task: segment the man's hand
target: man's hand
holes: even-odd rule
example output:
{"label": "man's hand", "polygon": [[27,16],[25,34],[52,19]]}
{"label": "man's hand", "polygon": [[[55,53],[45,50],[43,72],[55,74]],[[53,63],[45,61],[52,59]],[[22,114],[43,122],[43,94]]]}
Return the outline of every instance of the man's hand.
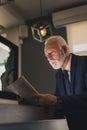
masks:
{"label": "man's hand", "polygon": [[51,94],[37,94],[32,97],[35,98],[40,105],[43,106],[48,106],[55,105],[55,104],[57,101],[57,97]]}

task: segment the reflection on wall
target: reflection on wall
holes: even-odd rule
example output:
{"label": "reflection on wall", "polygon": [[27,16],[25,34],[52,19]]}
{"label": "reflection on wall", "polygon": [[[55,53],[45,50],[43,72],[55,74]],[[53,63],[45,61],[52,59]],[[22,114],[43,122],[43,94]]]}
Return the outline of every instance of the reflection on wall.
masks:
{"label": "reflection on wall", "polygon": [[1,76],[2,88],[3,91],[8,91],[7,86],[14,81],[14,52],[12,51],[10,51],[9,56],[6,63],[5,64],[5,70],[4,74],[3,72]]}
{"label": "reflection on wall", "polygon": [[[4,73],[6,71],[5,66],[5,62],[6,64],[9,54],[10,48],[2,43],[0,41],[0,78],[3,72]],[[2,86],[1,77],[0,80],[0,90],[2,90]]]}
{"label": "reflection on wall", "polygon": [[[12,83],[14,81],[18,78],[18,47],[8,40],[0,35],[0,48],[1,46],[1,42],[3,46],[3,49],[7,50],[5,47],[9,48],[8,49],[8,55],[6,52],[6,57],[7,57],[4,63],[4,67],[6,71],[5,70],[1,76],[0,75],[1,80],[2,86],[1,85],[2,90],[7,91],[8,89],[7,88],[8,84]],[[0,52],[0,54],[1,60],[3,56],[4,58],[4,54]]]}

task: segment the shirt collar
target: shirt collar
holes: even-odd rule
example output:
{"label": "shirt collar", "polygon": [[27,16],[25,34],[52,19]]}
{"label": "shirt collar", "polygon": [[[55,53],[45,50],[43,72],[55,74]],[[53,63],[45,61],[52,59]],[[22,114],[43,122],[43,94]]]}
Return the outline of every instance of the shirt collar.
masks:
{"label": "shirt collar", "polygon": [[68,62],[65,68],[65,70],[69,71],[70,72],[71,60],[71,54]]}

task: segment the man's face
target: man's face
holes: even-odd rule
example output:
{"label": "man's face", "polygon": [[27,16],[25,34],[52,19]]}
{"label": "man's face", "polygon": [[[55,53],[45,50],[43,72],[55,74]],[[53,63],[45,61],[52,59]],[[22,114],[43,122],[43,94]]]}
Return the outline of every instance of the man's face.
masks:
{"label": "man's face", "polygon": [[63,49],[62,48],[60,49],[57,44],[50,43],[46,45],[44,51],[46,57],[48,61],[53,68],[53,69],[57,69],[61,68],[62,65],[65,59],[65,55]]}

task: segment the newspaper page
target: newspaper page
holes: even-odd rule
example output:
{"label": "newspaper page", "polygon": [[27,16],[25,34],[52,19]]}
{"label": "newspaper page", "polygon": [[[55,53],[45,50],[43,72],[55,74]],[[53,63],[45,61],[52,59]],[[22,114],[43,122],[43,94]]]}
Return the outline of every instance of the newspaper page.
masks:
{"label": "newspaper page", "polygon": [[27,100],[28,101],[34,100],[32,98],[32,96],[35,94],[39,94],[39,93],[27,79],[23,76],[22,76],[19,78],[14,82],[8,86],[8,89],[14,93],[18,95],[22,98]]}

